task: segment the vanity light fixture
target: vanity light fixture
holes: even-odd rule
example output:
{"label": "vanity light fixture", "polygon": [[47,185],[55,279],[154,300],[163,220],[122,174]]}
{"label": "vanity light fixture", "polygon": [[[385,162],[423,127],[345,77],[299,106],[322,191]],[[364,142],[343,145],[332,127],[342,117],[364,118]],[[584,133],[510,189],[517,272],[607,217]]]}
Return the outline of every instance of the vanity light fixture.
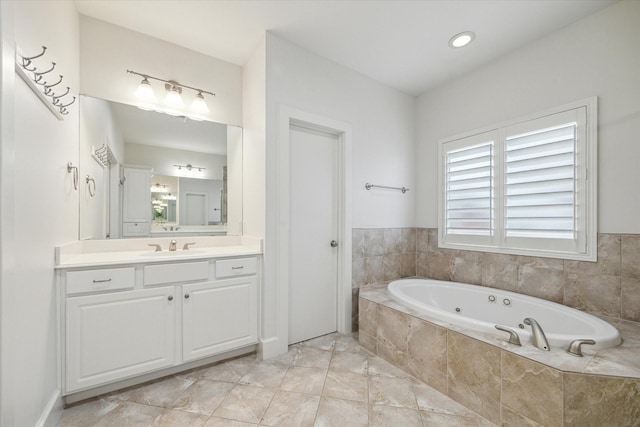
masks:
{"label": "vanity light fixture", "polygon": [[457,34],[452,37],[449,41],[449,46],[452,48],[460,48],[466,46],[472,42],[475,38],[475,33],[471,31],[466,31]]}
{"label": "vanity light fixture", "polygon": [[207,168],[202,167],[194,166],[190,164],[186,164],[188,165],[173,165],[173,166],[178,168],[178,170],[182,170],[183,168],[189,171],[196,170],[197,170],[200,172],[201,172]]}
{"label": "vanity light fixture", "polygon": [[127,70],[128,73],[143,77],[143,79],[135,92],[135,96],[139,99],[144,102],[143,108],[147,108],[151,105],[159,103],[158,102],[149,79],[164,82],[166,93],[164,100],[164,104],[168,107],[169,111],[163,111],[170,114],[174,114],[180,110],[184,109],[185,104],[182,95],[184,89],[190,89],[196,93],[189,109],[196,114],[205,114],[210,111],[204,98],[204,94],[215,96],[215,93],[183,84],[173,80],[168,80],[130,70]]}

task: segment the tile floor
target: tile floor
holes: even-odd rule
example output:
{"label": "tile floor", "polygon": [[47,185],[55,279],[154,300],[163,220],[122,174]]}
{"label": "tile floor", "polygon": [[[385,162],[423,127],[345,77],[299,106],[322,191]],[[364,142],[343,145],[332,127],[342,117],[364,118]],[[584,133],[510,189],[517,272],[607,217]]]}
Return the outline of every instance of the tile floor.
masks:
{"label": "tile floor", "polygon": [[252,426],[402,426],[492,426],[494,425],[442,394],[420,382],[364,349],[357,343],[357,335],[332,334],[291,346],[287,354],[267,361],[257,361],[255,355],[242,357],[197,370],[169,377],[153,383],[118,392],[67,408],[62,415],[60,427],[98,426],[102,427],[151,426],[243,427]]}

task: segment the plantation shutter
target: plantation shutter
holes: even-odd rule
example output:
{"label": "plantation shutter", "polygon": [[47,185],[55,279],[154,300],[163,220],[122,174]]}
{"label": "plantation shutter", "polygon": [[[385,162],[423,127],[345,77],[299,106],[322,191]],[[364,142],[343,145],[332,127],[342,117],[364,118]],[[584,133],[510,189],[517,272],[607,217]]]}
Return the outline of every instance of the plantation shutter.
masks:
{"label": "plantation shutter", "polygon": [[445,232],[450,241],[457,241],[461,238],[477,242],[489,243],[494,236],[495,222],[495,197],[494,193],[495,177],[495,142],[497,133],[490,132],[455,141],[445,146],[444,167]]}
{"label": "plantation shutter", "polygon": [[583,123],[584,109],[577,109],[547,116],[509,127],[506,131],[504,146],[503,186],[504,192],[504,232],[505,246],[579,252],[584,249],[584,224],[585,210],[584,189],[585,167],[583,159],[584,138],[579,126]]}

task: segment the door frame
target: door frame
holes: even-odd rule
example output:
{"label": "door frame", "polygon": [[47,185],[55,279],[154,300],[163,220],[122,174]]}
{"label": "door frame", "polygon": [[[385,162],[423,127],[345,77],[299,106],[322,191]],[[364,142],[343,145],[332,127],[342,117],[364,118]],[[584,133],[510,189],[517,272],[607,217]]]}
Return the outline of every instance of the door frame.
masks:
{"label": "door frame", "polygon": [[276,281],[278,289],[278,339],[285,350],[288,344],[289,334],[290,251],[291,234],[290,225],[290,125],[294,125],[312,130],[328,133],[337,137],[338,143],[338,238],[339,246],[338,257],[337,298],[337,324],[338,332],[345,333],[351,332],[352,314],[352,215],[351,178],[352,128],[348,123],[310,113],[286,106],[280,106],[278,123],[277,184],[277,253]]}

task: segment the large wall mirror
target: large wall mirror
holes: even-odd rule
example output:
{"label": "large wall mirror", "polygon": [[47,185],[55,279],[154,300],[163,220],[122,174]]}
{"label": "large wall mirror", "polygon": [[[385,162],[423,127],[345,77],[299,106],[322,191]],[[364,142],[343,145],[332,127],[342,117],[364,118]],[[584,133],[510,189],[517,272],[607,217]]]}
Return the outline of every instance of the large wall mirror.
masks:
{"label": "large wall mirror", "polygon": [[79,175],[80,205],[79,240],[132,237],[172,237],[202,235],[242,235],[242,129],[234,126],[173,116],[83,95],[80,99],[80,171]]}

